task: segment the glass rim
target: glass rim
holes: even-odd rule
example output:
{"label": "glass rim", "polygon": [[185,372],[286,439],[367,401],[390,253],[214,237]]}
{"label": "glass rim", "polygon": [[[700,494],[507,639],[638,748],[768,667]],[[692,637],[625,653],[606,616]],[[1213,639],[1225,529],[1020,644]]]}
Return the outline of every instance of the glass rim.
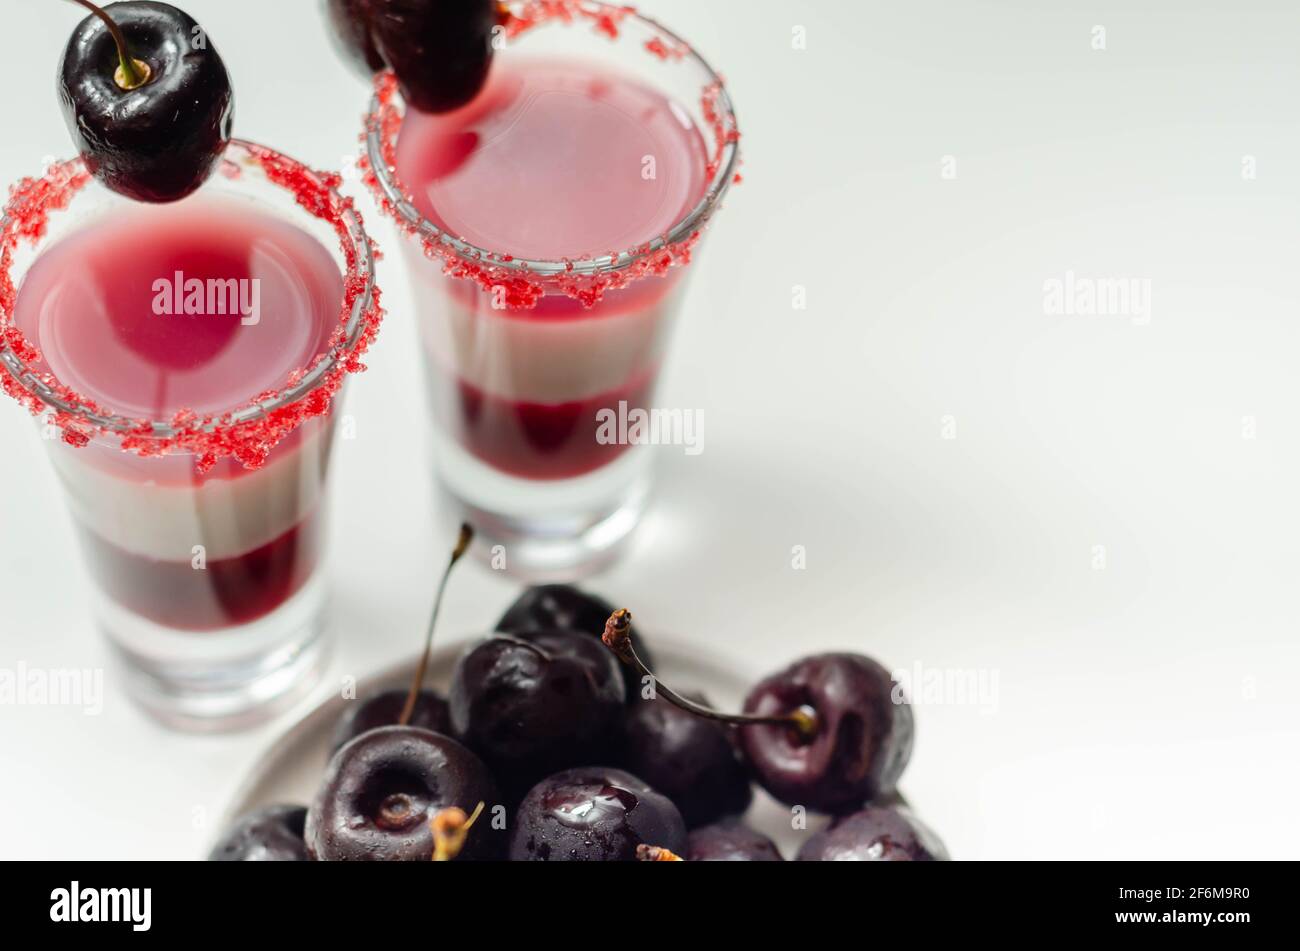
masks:
{"label": "glass rim", "polygon": [[[98,432],[135,440],[162,441],[215,433],[262,422],[278,411],[303,401],[341,375],[360,368],[356,361],[377,331],[379,290],[375,278],[375,248],[351,199],[339,192],[340,176],[315,170],[277,150],[244,139],[231,138],[214,173],[237,183],[246,168],[259,168],[267,183],[296,197],[299,211],[333,226],[345,264],[341,271],[345,296],[340,302],[339,325],[326,348],[316,354],[307,367],[290,373],[281,388],[269,394],[249,394],[248,402],[227,411],[181,421],[181,414],[165,420],[125,416],[99,406],[59,383],[53,372],[32,367],[35,345],[22,340],[12,322],[17,293],[9,273],[14,251],[23,242],[38,250],[45,241],[44,228],[27,227],[19,214],[27,207],[16,203],[24,185],[63,190],[63,197],[50,200],[40,213],[46,216],[61,213],[94,180],[81,157],[51,164],[40,178],[25,179],[15,185],[0,217],[0,276],[13,291],[8,302],[0,300],[0,373],[37,403],[51,409],[63,422],[81,423]],[[346,323],[342,321],[343,306],[352,298]],[[312,206],[312,198],[326,198],[329,205]],[[5,385],[12,395],[36,409]],[[89,440],[68,439],[76,445]],[[314,195],[300,189],[305,185]]]}
{"label": "glass rim", "polygon": [[391,72],[379,74],[366,118],[365,158],[371,174],[366,178],[380,198],[379,205],[407,229],[462,260],[522,277],[589,277],[616,273],[654,259],[665,251],[690,242],[714,215],[737,176],[740,163],[739,128],[733,101],[720,74],[693,46],[665,25],[631,7],[594,0],[561,0],[521,26],[514,36],[554,22],[572,28],[580,17],[595,22],[595,34],[617,42],[619,24],[630,18],[658,34],[659,46],[646,52],[664,61],[691,61],[705,75],[704,95],[717,94],[711,105],[716,111],[716,156],[709,160],[714,170],[701,200],[667,231],[645,244],[615,253],[586,258],[526,259],[476,245],[439,228],[414,206],[388,158],[386,128],[381,119],[391,104],[390,97],[401,97]]}

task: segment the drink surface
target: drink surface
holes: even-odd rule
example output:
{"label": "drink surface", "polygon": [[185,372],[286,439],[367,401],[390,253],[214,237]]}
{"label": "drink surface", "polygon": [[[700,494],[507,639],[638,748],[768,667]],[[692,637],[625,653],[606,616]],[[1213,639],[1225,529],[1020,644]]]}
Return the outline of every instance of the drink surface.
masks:
{"label": "drink surface", "polygon": [[140,205],[118,210],[55,243],[34,262],[22,282],[16,302],[15,324],[41,350],[45,363],[62,383],[111,411],[125,416],[167,419],[182,408],[205,414],[233,409],[265,391],[281,387],[292,370],[307,366],[325,347],[338,322],[343,290],[341,271],[329,252],[314,237],[273,214],[225,200],[198,197],[167,205]]}
{"label": "drink surface", "polygon": [[696,125],[682,107],[649,86],[583,61],[500,57],[485,90],[469,106],[440,116],[407,111],[397,147],[398,173],[422,214],[448,232],[481,248],[530,260],[576,259],[632,249],[661,235],[685,217],[704,195],[708,148]]}

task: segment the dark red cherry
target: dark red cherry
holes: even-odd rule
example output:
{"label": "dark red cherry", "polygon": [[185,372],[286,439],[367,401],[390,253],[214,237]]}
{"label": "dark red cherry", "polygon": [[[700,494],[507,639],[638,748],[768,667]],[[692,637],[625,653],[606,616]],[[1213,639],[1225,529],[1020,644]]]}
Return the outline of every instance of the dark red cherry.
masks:
{"label": "dark red cherry", "polygon": [[623,677],[614,658],[594,639],[568,630],[494,636],[469,648],[456,664],[448,696],[454,734],[486,761],[508,792],[520,795],[539,779],[560,769],[600,760],[608,754],[623,707]]}
{"label": "dark red cherry", "polygon": [[470,830],[458,860],[489,860],[499,858],[504,845],[504,832],[491,820],[494,807],[501,804],[496,784],[481,759],[452,738],[421,729],[397,726],[380,728],[361,735],[340,749],[329,762],[322,784],[308,812],[305,830],[306,847],[314,858],[325,861],[430,861],[435,851],[430,820],[453,806],[471,815],[482,802],[487,812]]}
{"label": "dark red cherry", "polygon": [[751,829],[736,819],[729,819],[691,831],[688,838],[686,861],[783,861],[781,854],[773,842],[767,837]]}
{"label": "dark red cherry", "polygon": [[[336,726],[331,743],[331,755],[354,738],[379,727],[398,725],[409,694],[408,689],[395,689],[379,693],[363,701],[351,702]],[[424,689],[418,693],[411,717],[406,725],[443,734],[451,734],[450,718],[446,700],[433,690]]]}
{"label": "dark red cherry", "polygon": [[519,807],[512,829],[508,854],[511,861],[636,861],[637,845],[650,845],[681,853],[686,849],[686,829],[680,813],[669,800],[636,777],[620,770],[598,767],[585,767],[566,771],[547,777],[531,789]]}
{"label": "dark red cherry", "polygon": [[913,817],[906,808],[873,805],[852,814],[838,818],[826,829],[811,836],[798,852],[797,861],[928,861],[949,859],[946,850],[934,833]]}
{"label": "dark red cherry", "polygon": [[450,111],[471,101],[485,84],[493,54],[493,30],[502,20],[497,0],[330,0],[329,11],[340,40],[351,58],[374,71],[387,64],[396,75],[406,102],[420,111],[434,113]]}
{"label": "dark red cherry", "polygon": [[[705,825],[720,818],[744,813],[752,800],[749,772],[735,744],[731,727],[721,722],[702,718],[680,709],[663,699],[638,700],[629,704],[624,720],[623,735],[617,755],[622,766],[671,799],[680,810],[689,828]],[[705,702],[703,697],[687,695],[699,702]]]}
{"label": "dark red cherry", "polygon": [[208,857],[208,861],[310,861],[303,837],[307,811],[304,807],[291,805],[273,805],[256,811],[239,818],[214,847]]}
{"label": "dark red cherry", "polygon": [[369,15],[366,9],[371,0],[325,0],[327,13],[336,45],[348,60],[366,75],[371,75],[384,69],[386,65],[375,46],[369,32]]}
{"label": "dark red cherry", "polygon": [[[529,587],[506,611],[496,625],[496,632],[515,633],[539,630],[570,630],[600,638],[613,609],[610,602],[565,583]],[[642,683],[630,670],[624,672],[628,701],[641,698]],[[654,661],[639,633],[632,627],[630,635],[637,652],[647,665],[653,666]]]}
{"label": "dark red cherry", "polygon": [[136,201],[171,202],[189,195],[207,180],[230,140],[233,117],[233,93],[227,70],[209,36],[183,11],[164,3],[134,1],[111,4],[102,11],[119,29],[135,76],[126,75],[117,43],[107,23],[95,14],[86,17],[75,30],[65,50],[59,70],[59,92],[67,126],[88,167],[105,186]]}
{"label": "dark red cherry", "polygon": [[812,713],[816,727],[811,736],[778,724],[741,725],[737,733],[743,750],[761,785],[782,802],[818,811],[836,813],[849,812],[878,797],[891,794],[909,758],[913,740],[913,711],[885,668],[867,657],[845,653],[831,653],[806,658],[757,684],[744,703],[745,714],[757,716],[781,716],[803,709]]}

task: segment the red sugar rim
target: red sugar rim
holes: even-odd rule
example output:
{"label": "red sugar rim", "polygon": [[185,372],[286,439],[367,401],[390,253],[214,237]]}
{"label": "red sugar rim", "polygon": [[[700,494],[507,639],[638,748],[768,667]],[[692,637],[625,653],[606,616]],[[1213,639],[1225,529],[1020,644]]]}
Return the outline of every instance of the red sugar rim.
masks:
{"label": "red sugar rim", "polygon": [[710,182],[702,199],[687,215],[664,234],[639,247],[588,258],[531,261],[476,246],[438,228],[417,209],[396,173],[396,141],[403,117],[396,78],[391,71],[378,74],[362,138],[366,150],[359,163],[363,179],[381,208],[406,234],[421,241],[427,257],[442,259],[447,275],[475,282],[486,291],[503,291],[506,307],[531,310],[550,287],[592,308],[606,292],[689,263],[694,248],[731,185],[740,181],[740,136],[733,106],[722,79],[690,45],[656,21],[641,15],[634,8],[587,0],[523,0],[506,4],[505,35],[511,40],[545,23],[590,24],[596,33],[617,42],[630,18],[655,34],[642,44],[646,53],[666,62],[693,62],[710,77],[701,94],[701,112],[714,139],[714,152],[705,168]]}
{"label": "red sugar rim", "polygon": [[230,142],[221,171],[236,178],[246,165],[260,168],[268,182],[291,193],[301,208],[334,228],[347,266],[339,321],[325,348],[308,366],[294,370],[278,390],[264,391],[230,412],[201,416],[183,409],[164,422],[117,415],[59,382],[52,373],[33,367],[42,360],[39,351],[14,324],[17,292],[12,276],[15,251],[23,241],[34,247],[45,237],[51,213],[65,210],[92,179],[81,158],[55,164],[41,178],[24,178],[11,188],[0,225],[0,366],[0,387],[37,417],[49,411],[66,444],[83,448],[96,434],[117,438],[122,449],[146,458],[170,454],[193,454],[200,474],[209,471],[220,458],[233,457],[249,469],[259,468],[276,445],[309,419],[326,415],[347,374],[365,371],[361,358],[376,337],[383,317],[379,289],[374,280],[374,262],[379,256],[351,199],[339,194],[339,175],[315,171],[283,154],[239,138]]}

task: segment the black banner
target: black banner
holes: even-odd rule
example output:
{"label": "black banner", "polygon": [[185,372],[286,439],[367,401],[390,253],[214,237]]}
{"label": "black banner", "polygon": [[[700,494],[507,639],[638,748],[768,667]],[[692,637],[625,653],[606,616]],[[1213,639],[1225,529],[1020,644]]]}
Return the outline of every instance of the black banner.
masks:
{"label": "black banner", "polygon": [[[1294,866],[1286,863],[957,863],[873,864],[857,869],[834,863],[632,863],[619,870],[592,863],[545,869],[519,864],[360,865],[223,863],[10,863],[2,906],[7,929],[86,938],[235,938],[272,935],[337,937],[376,928],[413,929],[435,943],[474,921],[495,932],[544,923],[549,930],[571,919],[581,934],[597,937],[587,926],[598,918],[624,921],[624,938],[641,924],[668,935],[704,914],[749,932],[779,922],[803,925],[811,942],[826,929],[862,929],[862,943],[895,934],[920,940],[949,935],[984,940],[1013,936],[1136,936],[1145,939],[1233,941],[1273,931],[1289,921]],[[695,869],[659,869],[658,864],[696,864]]]}

